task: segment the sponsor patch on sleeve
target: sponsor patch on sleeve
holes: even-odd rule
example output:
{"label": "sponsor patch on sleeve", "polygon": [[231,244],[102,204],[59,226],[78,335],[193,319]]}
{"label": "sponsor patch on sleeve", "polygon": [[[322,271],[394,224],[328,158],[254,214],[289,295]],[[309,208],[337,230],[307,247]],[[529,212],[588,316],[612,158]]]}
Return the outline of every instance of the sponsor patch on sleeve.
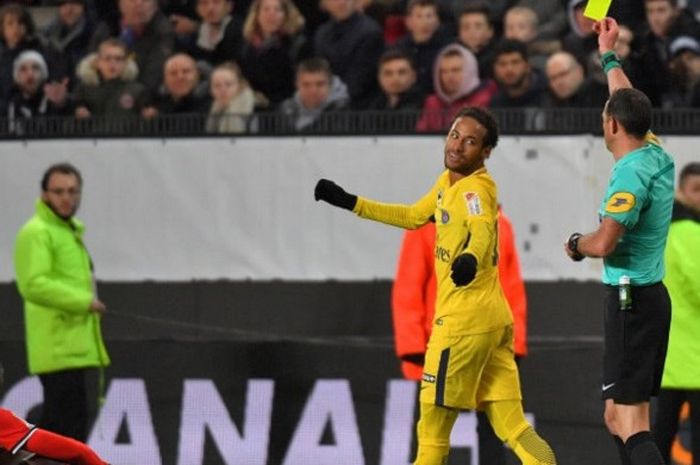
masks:
{"label": "sponsor patch on sleeve", "polygon": [[622,213],[630,211],[634,207],[636,203],[636,198],[632,193],[626,192],[617,192],[612,195],[611,196],[606,204],[605,211],[611,213]]}
{"label": "sponsor patch on sleeve", "polygon": [[481,215],[483,212],[479,195],[475,192],[465,192],[464,195],[465,201],[467,206],[467,210],[470,215],[475,216]]}

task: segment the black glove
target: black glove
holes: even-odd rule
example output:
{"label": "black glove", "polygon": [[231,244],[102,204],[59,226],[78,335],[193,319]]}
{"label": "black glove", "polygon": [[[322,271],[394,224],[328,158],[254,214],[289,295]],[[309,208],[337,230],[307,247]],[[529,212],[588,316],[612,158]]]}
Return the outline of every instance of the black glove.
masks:
{"label": "black glove", "polygon": [[571,252],[573,252],[573,256],[571,257],[573,261],[581,261],[586,257],[578,251],[578,242],[582,234],[577,232],[572,234],[569,238],[567,242],[568,247]]}
{"label": "black glove", "polygon": [[425,362],[425,354],[423,353],[412,353],[408,354],[405,354],[401,356],[401,360],[405,361],[421,366],[423,366]]}
{"label": "black glove", "polygon": [[322,200],[327,202],[332,205],[349,210],[353,210],[357,202],[357,196],[348,193],[343,189],[332,181],[325,179],[320,179],[315,186],[314,197],[316,201]]}
{"label": "black glove", "polygon": [[466,253],[457,257],[452,264],[451,269],[452,271],[451,276],[452,280],[456,286],[464,286],[472,282],[475,278],[477,266],[477,260],[473,255]]}

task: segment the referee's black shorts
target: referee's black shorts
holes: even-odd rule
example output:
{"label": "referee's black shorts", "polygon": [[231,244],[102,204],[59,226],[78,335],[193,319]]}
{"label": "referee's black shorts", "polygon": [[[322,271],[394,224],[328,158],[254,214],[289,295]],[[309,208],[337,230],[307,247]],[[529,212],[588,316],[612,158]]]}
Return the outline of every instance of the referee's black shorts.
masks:
{"label": "referee's black shorts", "polygon": [[632,287],[632,309],[620,310],[618,286],[607,286],[605,301],[605,342],[602,399],[611,399],[620,404],[633,404],[649,401],[650,397],[658,395],[662,377],[667,347],[671,316],[671,301],[665,286],[660,282],[652,285]]}

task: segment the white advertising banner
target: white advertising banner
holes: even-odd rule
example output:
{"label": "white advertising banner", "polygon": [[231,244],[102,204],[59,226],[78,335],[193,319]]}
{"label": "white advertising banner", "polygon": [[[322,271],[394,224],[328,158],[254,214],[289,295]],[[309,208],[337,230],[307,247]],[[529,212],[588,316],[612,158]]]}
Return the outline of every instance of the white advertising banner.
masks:
{"label": "white advertising banner", "polygon": [[[352,193],[387,202],[412,203],[431,187],[442,168],[442,138],[436,137],[346,137],[292,138],[125,139],[5,141],[0,144],[0,283],[13,280],[13,248],[15,233],[33,212],[42,173],[52,162],[73,162],[84,174],[83,202],[78,215],[87,225],[86,241],[95,262],[98,279],[110,281],[175,281],[227,279],[236,280],[347,280],[392,279],[401,237],[401,230],[360,219],[350,213],[313,201],[313,187],[320,177],[332,179]],[[604,193],[613,161],[601,138],[590,136],[503,137],[486,165],[498,183],[500,202],[513,222],[524,275],[527,280],[599,279],[600,262],[592,259],[576,265],[563,254],[563,241],[574,231],[588,232],[596,227],[598,205]],[[677,172],[684,163],[700,158],[694,148],[698,137],[670,137],[663,142],[676,159]]]}

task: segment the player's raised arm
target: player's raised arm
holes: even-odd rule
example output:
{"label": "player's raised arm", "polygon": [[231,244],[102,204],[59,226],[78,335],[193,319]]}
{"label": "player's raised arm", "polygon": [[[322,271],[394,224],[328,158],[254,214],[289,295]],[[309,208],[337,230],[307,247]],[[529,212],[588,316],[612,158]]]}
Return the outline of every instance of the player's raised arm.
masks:
{"label": "player's raised arm", "polygon": [[614,52],[614,47],[619,35],[619,27],[617,22],[614,18],[606,17],[595,23],[593,27],[594,31],[598,34],[598,46],[603,70],[607,77],[609,92],[611,95],[617,89],[633,87],[630,81],[624,72],[622,68],[620,60]]}

